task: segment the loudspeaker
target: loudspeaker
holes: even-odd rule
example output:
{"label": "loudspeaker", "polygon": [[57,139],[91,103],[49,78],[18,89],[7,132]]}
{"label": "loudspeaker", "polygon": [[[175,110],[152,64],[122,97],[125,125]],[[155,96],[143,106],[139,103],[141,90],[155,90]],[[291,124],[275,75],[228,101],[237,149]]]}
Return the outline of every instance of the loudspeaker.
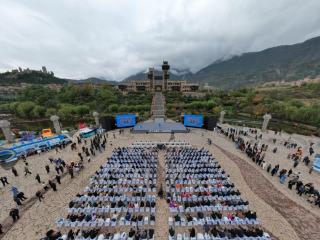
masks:
{"label": "loudspeaker", "polygon": [[204,119],[204,123],[203,128],[209,130],[213,131],[217,124],[217,119],[213,117],[205,116]]}
{"label": "loudspeaker", "polygon": [[104,130],[105,128],[105,132],[106,131],[114,130],[116,127],[115,122],[115,118],[111,116],[105,116],[107,117],[102,117],[100,120],[101,125]]}

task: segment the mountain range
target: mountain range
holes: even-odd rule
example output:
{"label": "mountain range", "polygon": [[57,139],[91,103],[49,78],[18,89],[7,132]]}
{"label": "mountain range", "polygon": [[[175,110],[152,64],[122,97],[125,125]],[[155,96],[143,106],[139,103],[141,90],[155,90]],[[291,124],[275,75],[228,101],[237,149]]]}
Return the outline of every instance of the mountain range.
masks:
{"label": "mountain range", "polygon": [[[202,85],[207,83],[212,86],[223,89],[234,88],[240,88],[250,86],[256,86],[267,82],[282,81],[292,81],[307,78],[315,78],[320,76],[320,37],[316,37],[297,44],[289,45],[284,45],[266,49],[262,51],[245,53],[241,55],[232,57],[226,60],[218,60],[194,73],[186,69],[182,69],[170,68],[170,80],[184,79]],[[75,83],[84,83],[82,82],[116,84],[119,82],[113,81],[109,81],[99,78],[91,78],[80,80],[63,79],[37,71],[33,70],[27,73],[18,73],[16,70],[11,72],[0,73],[0,84],[34,83],[39,84],[44,84],[53,83],[62,84],[71,81]],[[141,71],[124,79],[123,82],[127,82],[133,80],[143,80],[147,79],[147,71]],[[161,74],[161,69],[155,69],[156,74]]]}
{"label": "mountain range", "polygon": [[[239,88],[249,86],[259,85],[267,82],[280,81],[291,81],[303,79],[307,77],[314,78],[320,75],[320,37],[316,37],[301,43],[290,45],[284,45],[266,49],[262,51],[256,52],[245,53],[239,56],[235,56],[227,60],[218,60],[194,73],[190,72],[182,77],[191,82],[202,84],[207,83],[212,86],[225,89],[230,88]],[[125,79],[125,81],[132,80],[146,79],[146,75],[141,72]],[[183,78],[171,71],[170,78],[174,80]]]}

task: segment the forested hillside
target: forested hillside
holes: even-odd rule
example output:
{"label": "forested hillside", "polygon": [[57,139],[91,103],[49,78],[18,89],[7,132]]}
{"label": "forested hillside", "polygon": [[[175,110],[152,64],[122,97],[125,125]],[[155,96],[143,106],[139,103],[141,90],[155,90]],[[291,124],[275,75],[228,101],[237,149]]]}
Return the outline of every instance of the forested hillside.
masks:
{"label": "forested hillside", "polygon": [[200,83],[208,83],[213,86],[226,89],[231,88],[241,88],[252,85],[259,85],[267,82],[284,80],[289,81],[302,79],[308,77],[313,78],[320,75],[320,37],[317,37],[298,44],[274,47],[258,52],[246,53],[240,56],[237,56],[225,61],[214,63],[200,70],[189,78],[192,81],[196,81]]}
{"label": "forested hillside", "polygon": [[265,88],[261,87],[257,88],[246,88],[238,90],[224,91],[218,91],[207,93],[204,97],[198,98],[187,97],[179,93],[166,93],[167,109],[167,116],[178,119],[181,113],[189,113],[211,115],[218,118],[221,111],[226,110],[226,118],[233,119],[235,123],[242,125],[251,122],[257,122],[259,127],[262,120],[262,116],[266,113],[271,113],[272,117],[273,127],[278,129],[291,130],[294,126],[299,132],[303,132],[303,124],[314,126],[304,133],[312,134],[312,129],[317,129],[319,135],[320,127],[320,83],[311,83],[300,86],[294,86],[271,87]]}
{"label": "forested hillside", "polygon": [[3,85],[11,85],[23,83],[34,84],[62,84],[67,83],[67,79],[58,78],[51,74],[46,74],[42,72],[38,71],[34,71],[30,70],[32,71],[19,73],[20,72],[10,72],[0,73],[0,84]]}

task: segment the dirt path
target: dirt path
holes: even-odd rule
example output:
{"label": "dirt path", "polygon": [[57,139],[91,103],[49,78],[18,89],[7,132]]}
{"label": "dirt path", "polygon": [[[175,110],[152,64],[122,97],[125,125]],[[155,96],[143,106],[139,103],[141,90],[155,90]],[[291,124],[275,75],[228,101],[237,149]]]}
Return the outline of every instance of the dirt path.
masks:
{"label": "dirt path", "polygon": [[[156,216],[155,235],[155,239],[164,240],[168,238],[168,232],[169,228],[168,224],[169,210],[168,205],[166,202],[165,198],[163,199],[157,197],[156,204],[157,208],[156,209]],[[165,190],[165,156],[164,151],[160,151],[158,155],[157,179],[157,189],[159,192],[159,190],[162,184],[163,187],[164,192]]]}
{"label": "dirt path", "polygon": [[236,164],[239,168],[244,179],[253,192],[267,203],[283,216],[290,224],[295,230],[300,239],[311,240],[315,240],[319,239],[320,233],[320,229],[319,225],[320,221],[320,218],[303,207],[299,205],[287,197],[279,191],[261,174],[252,166],[243,159],[218,146],[215,144],[214,145],[218,148]]}

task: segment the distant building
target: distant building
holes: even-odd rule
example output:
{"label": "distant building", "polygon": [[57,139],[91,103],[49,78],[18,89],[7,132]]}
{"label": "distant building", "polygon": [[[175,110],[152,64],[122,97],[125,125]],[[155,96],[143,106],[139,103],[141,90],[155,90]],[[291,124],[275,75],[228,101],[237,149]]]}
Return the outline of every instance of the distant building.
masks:
{"label": "distant building", "polygon": [[195,92],[199,90],[199,85],[197,84],[189,83],[185,80],[170,80],[170,66],[167,61],[163,61],[162,68],[162,75],[156,75],[154,68],[151,68],[150,67],[145,80],[135,80],[128,83],[119,84],[118,87],[119,90],[125,92],[131,92],[146,91],[150,92],[161,91],[168,91],[191,92]]}
{"label": "distant building", "polygon": [[45,66],[42,66],[42,72],[46,74],[47,74],[47,70]]}

